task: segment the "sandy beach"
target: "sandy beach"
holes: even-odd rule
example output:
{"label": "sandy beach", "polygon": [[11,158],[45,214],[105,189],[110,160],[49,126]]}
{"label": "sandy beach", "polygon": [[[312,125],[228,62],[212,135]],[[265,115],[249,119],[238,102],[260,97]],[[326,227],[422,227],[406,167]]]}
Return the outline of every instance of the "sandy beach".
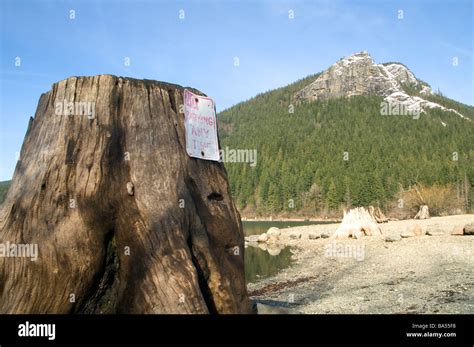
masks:
{"label": "sandy beach", "polygon": [[[295,227],[280,230],[279,242],[292,248],[294,262],[290,267],[282,270],[276,275],[248,285],[249,292],[253,300],[266,305],[268,313],[307,313],[320,314],[339,313],[343,314],[358,313],[474,313],[474,236],[459,236],[451,235],[453,229],[474,222],[474,214],[430,218],[426,220],[414,220],[392,221],[380,224],[383,235],[366,237],[359,239],[335,239],[330,237],[338,227],[339,223]],[[434,234],[405,238],[392,242],[386,242],[387,236],[399,234],[415,223],[426,232]]]}

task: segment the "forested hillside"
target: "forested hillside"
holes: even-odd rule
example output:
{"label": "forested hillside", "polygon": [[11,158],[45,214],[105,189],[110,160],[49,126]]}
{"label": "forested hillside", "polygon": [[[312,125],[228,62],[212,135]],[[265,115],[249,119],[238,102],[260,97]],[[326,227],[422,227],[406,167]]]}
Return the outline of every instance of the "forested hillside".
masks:
{"label": "forested hillside", "polygon": [[1,182],[0,183],[0,204],[3,203],[4,200],[9,187],[11,181],[3,181]]}
{"label": "forested hillside", "polygon": [[[382,97],[372,96],[358,96],[322,101],[295,103],[292,97],[294,93],[315,79],[314,75],[283,88],[264,93],[220,113],[218,117],[221,142],[223,148],[257,149],[258,157],[256,167],[243,163],[226,163],[233,195],[244,214],[268,215],[286,211],[293,213],[302,211],[307,215],[325,214],[349,206],[376,204],[388,210],[399,200],[400,192],[415,184],[424,185],[426,191],[430,187],[455,195],[455,205],[465,210],[472,208],[472,197],[474,178],[474,122],[463,119],[455,113],[434,109],[421,114],[419,120],[407,115],[380,115]],[[461,104],[437,94],[429,96],[430,100],[456,110],[474,120],[474,108]],[[417,94],[418,90],[412,90],[410,94]]]}

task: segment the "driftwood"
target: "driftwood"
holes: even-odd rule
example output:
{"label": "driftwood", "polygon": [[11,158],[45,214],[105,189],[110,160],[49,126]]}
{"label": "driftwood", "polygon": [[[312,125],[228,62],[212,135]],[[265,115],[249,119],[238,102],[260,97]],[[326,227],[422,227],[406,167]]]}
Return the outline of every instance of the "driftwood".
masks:
{"label": "driftwood", "polygon": [[[38,247],[38,259],[23,257],[0,257],[0,313],[251,313],[251,305],[247,294],[244,273],[244,238],[239,214],[231,198],[225,170],[222,163],[191,158],[185,152],[184,114],[180,113],[183,88],[173,84],[102,75],[93,77],[73,77],[54,84],[52,90],[41,96],[35,116],[30,122],[9,192],[0,214],[0,242]],[[58,114],[64,101],[69,102],[94,102],[94,114]]]}
{"label": "driftwood", "polygon": [[384,215],[380,208],[380,207],[369,206],[368,208],[368,212],[374,220],[378,223],[383,223],[388,222],[388,218]]}
{"label": "driftwood", "polygon": [[359,207],[352,209],[348,212],[344,211],[344,216],[342,221],[340,225],[335,232],[332,237],[337,238],[346,238],[348,237],[359,238],[365,235],[366,236],[380,235],[382,234],[381,230],[376,221],[374,217],[363,207]]}
{"label": "driftwood", "polygon": [[415,219],[428,219],[430,218],[429,209],[427,205],[421,205],[418,212],[417,213],[414,218]]}

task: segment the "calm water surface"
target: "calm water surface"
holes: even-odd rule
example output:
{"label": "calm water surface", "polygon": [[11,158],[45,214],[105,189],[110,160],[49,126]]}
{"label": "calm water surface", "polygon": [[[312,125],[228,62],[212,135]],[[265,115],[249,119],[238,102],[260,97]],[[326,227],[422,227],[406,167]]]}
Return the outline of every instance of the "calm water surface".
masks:
{"label": "calm water surface", "polygon": [[[275,275],[279,271],[291,265],[291,253],[290,248],[286,247],[279,251],[274,249],[270,249],[270,252],[257,247],[248,246],[245,250],[245,273],[247,282],[255,282],[261,279]],[[264,233],[271,227],[283,228],[327,223],[325,222],[316,222],[300,221],[296,222],[292,221],[243,221],[243,227],[245,236]],[[273,256],[271,253],[279,253]]]}

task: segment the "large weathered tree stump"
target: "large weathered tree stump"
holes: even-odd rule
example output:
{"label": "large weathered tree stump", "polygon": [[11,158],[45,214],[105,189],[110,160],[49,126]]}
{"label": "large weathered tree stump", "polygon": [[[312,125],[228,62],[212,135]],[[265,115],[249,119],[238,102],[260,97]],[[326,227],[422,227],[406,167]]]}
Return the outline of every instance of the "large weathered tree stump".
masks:
{"label": "large weathered tree stump", "polygon": [[0,239],[1,243],[38,245],[37,261],[24,257],[0,257],[0,313],[251,313],[251,305],[247,295],[244,274],[244,238],[239,214],[231,198],[225,170],[222,163],[191,158],[185,152],[184,114],[180,113],[183,87],[160,82],[101,75],[93,77],[72,77],[54,84],[52,90],[41,96],[35,116],[30,122],[9,192],[0,215]]}

